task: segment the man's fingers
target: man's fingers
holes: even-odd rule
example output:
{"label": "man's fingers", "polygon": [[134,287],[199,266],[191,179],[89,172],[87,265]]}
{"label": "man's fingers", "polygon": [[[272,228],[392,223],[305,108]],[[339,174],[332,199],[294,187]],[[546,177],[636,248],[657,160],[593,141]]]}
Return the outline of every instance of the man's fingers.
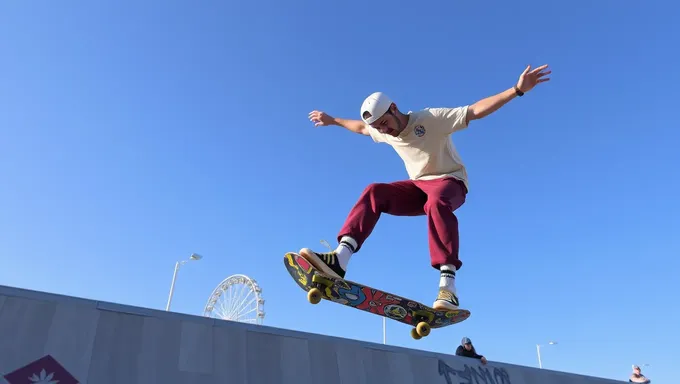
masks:
{"label": "man's fingers", "polygon": [[532,74],[539,72],[540,72],[544,69],[548,67],[548,65],[546,64],[541,66],[540,66],[531,71]]}
{"label": "man's fingers", "polygon": [[522,75],[526,75],[531,67],[531,65],[527,65],[527,66],[523,72]]}

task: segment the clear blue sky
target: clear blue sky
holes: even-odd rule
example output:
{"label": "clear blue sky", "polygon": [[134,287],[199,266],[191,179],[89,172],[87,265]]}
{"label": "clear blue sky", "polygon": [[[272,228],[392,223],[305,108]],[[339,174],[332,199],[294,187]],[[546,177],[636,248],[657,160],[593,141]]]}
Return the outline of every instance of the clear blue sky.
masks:
{"label": "clear blue sky", "polygon": [[[172,309],[199,315],[212,289],[226,276],[241,272],[257,279],[265,292],[266,325],[380,342],[382,318],[328,302],[312,307],[282,266],[283,254],[306,246],[320,248],[321,238],[332,243],[349,209],[367,183],[405,179],[403,164],[391,148],[335,127],[314,129],[306,114],[317,108],[339,116],[357,118],[362,98],[377,90],[389,93],[403,110],[468,104],[512,86],[525,65],[550,64],[553,80],[453,137],[469,170],[471,191],[460,212],[463,268],[457,279],[463,305],[474,313],[466,323],[439,331],[420,341],[411,340],[408,325],[388,322],[388,344],[452,353],[462,336],[469,336],[489,359],[536,366],[535,344],[557,339],[559,345],[544,349],[544,367],[626,380],[632,363],[652,365],[644,371],[657,383],[674,381],[680,311],[674,302],[680,251],[680,195],[677,109],[678,65],[675,3],[619,1],[533,2],[345,2],[330,5],[311,1],[169,2],[153,1],[3,2],[0,6],[0,190],[0,284],[162,309],[165,303],[175,261],[197,251],[205,258],[181,270]],[[429,266],[425,218],[382,217],[372,237],[350,263],[350,279],[430,303],[435,295],[438,273]]]}

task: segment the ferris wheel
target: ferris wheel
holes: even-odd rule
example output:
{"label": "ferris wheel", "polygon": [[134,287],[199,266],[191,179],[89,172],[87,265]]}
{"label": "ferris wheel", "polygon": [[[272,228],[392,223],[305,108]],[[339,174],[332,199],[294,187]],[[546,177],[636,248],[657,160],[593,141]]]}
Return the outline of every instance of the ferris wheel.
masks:
{"label": "ferris wheel", "polygon": [[261,295],[262,290],[255,280],[245,275],[239,274],[235,274],[224,279],[213,291],[209,298],[204,310],[204,316],[208,317],[254,324],[262,324],[265,315],[264,308],[264,300]]}

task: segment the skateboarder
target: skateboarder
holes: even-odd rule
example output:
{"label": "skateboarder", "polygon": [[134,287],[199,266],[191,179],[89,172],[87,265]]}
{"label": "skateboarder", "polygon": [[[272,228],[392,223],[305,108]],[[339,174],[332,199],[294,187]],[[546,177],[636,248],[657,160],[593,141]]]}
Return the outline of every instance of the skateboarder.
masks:
{"label": "skateboarder", "polygon": [[337,125],[359,134],[369,136],[376,142],[391,145],[404,162],[409,179],[390,183],[371,183],[363,192],[349,214],[337,237],[339,244],[332,252],[316,252],[308,248],[301,249],[299,253],[317,268],[335,277],[344,278],[350,257],[361,249],[363,243],[368,238],[382,213],[398,216],[427,215],[431,267],[440,271],[439,288],[433,309],[458,309],[459,300],[455,287],[456,272],[463,265],[458,256],[459,248],[458,223],[457,218],[453,212],[464,203],[469,188],[466,169],[449,136],[453,133],[468,127],[469,122],[489,115],[516,97],[522,96],[538,84],[549,80],[548,76],[551,72],[546,64],[532,70],[530,65],[522,72],[516,84],[503,92],[478,101],[471,105],[452,108],[427,108],[414,112],[402,113],[394,102],[384,93],[376,92],[367,97],[361,106],[360,114],[361,120],[335,118],[321,111],[312,111],[308,116],[315,126]]}

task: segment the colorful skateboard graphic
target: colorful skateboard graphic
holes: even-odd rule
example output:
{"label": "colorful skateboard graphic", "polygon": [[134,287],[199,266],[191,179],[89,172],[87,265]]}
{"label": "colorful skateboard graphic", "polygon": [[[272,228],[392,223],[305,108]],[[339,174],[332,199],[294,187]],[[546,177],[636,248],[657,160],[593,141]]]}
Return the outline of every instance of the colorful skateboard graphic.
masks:
{"label": "colorful skateboard graphic", "polygon": [[470,311],[462,309],[451,311],[439,311],[415,301],[385,292],[347,280],[338,279],[327,275],[317,269],[309,262],[297,253],[290,252],[285,254],[284,261],[287,270],[299,286],[307,292],[308,301],[313,304],[319,303],[322,298],[331,301],[389,318],[414,327],[411,331],[411,336],[416,340],[429,335],[431,328],[439,328],[455,324],[466,320],[470,315]]}

